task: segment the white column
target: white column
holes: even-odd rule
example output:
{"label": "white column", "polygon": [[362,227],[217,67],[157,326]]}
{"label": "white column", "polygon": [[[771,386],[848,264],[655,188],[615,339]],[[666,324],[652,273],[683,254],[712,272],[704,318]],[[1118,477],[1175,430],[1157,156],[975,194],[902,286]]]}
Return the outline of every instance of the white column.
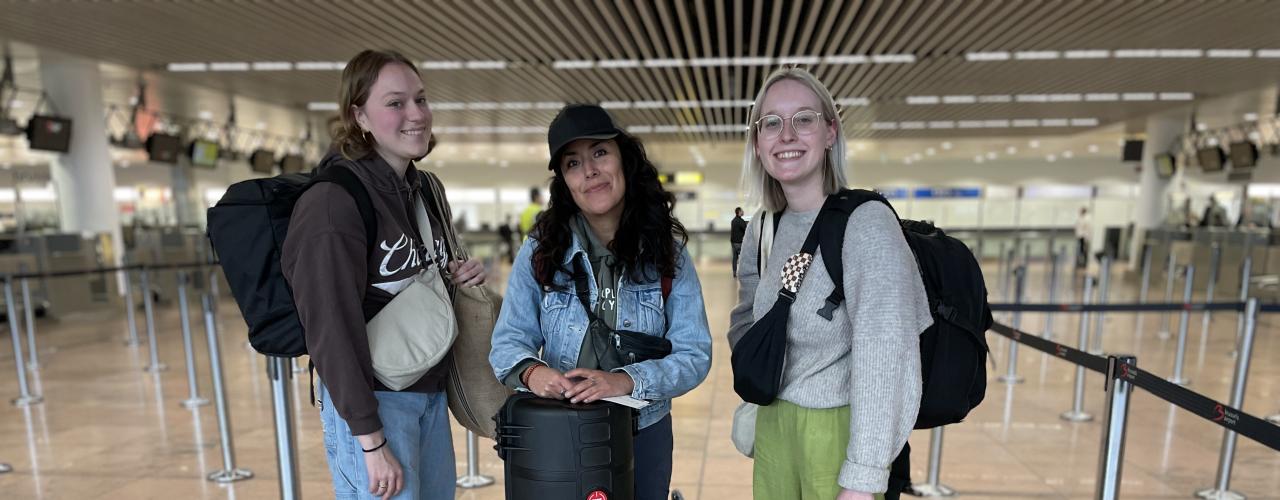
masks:
{"label": "white column", "polygon": [[61,218],[61,230],[65,232],[94,233],[110,233],[112,242],[111,257],[118,263],[122,262],[123,250],[118,211],[114,200],[115,176],[109,149],[104,115],[105,109],[100,71],[97,62],[44,50],[40,54],[40,74],[43,88],[58,113],[73,120],[69,153],[57,155],[51,163],[50,174],[57,195]]}
{"label": "white column", "polygon": [[1180,111],[1172,113],[1150,116],[1147,120],[1146,134],[1141,163],[1140,186],[1133,237],[1129,253],[1131,266],[1139,266],[1142,257],[1141,244],[1145,237],[1146,231],[1161,226],[1169,210],[1167,198],[1168,189],[1173,183],[1173,179],[1161,179],[1157,173],[1155,157],[1160,154],[1166,153],[1175,145],[1173,141],[1186,129],[1187,111]]}

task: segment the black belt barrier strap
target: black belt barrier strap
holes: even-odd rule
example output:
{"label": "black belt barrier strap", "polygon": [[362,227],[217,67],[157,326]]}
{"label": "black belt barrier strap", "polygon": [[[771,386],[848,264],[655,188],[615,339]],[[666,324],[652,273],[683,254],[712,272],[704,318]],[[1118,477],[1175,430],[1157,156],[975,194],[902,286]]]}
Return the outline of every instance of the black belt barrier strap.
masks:
{"label": "black belt barrier strap", "polygon": [[136,270],[158,270],[191,269],[219,265],[219,261],[207,262],[176,263],[162,264],[137,264],[118,267],[63,271],[22,273],[18,273],[7,275],[10,279],[53,278],[66,277]]}
{"label": "black belt barrier strap", "polygon": [[1019,331],[1001,323],[993,323],[991,330],[1001,335],[1038,350],[1064,359],[1074,364],[1081,365],[1096,372],[1105,374],[1107,367],[1107,358],[1098,356],[1024,332]]}
{"label": "black belt barrier strap", "polygon": [[[1123,378],[1152,394],[1166,401],[1238,434],[1280,452],[1280,427],[1254,416],[1167,381],[1146,371],[1121,363],[1113,374],[1114,378]],[[991,326],[991,331],[1033,348],[1058,357],[1100,373],[1107,374],[1107,358],[1092,355],[1012,328],[999,322]]]}
{"label": "black belt barrier strap", "polygon": [[[1075,304],[990,304],[991,310],[995,312],[1152,312],[1177,311],[1244,311],[1245,302],[1186,303],[1149,303]],[[1275,311],[1280,311],[1280,305],[1276,305]]]}
{"label": "black belt barrier strap", "polygon": [[1139,369],[1121,369],[1117,376],[1127,379],[1135,385],[1160,398],[1249,439],[1256,441],[1272,449],[1280,451],[1280,427],[1197,393],[1172,383],[1160,377]]}

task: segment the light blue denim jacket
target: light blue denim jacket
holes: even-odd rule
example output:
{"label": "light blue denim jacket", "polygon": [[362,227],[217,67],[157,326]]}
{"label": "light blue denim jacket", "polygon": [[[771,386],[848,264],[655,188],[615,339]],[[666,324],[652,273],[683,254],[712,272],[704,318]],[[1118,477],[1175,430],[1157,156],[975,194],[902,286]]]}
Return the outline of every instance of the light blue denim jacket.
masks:
{"label": "light blue denim jacket", "polygon": [[[668,298],[664,304],[660,281],[634,284],[624,272],[618,292],[617,328],[665,337],[672,342],[672,353],[665,358],[632,364],[622,368],[634,381],[632,397],[652,402],[639,412],[639,427],[644,428],[660,420],[670,412],[670,399],[688,393],[704,380],[710,368],[711,340],[700,283],[688,252],[681,248],[677,269]],[[572,277],[563,272],[557,273],[553,286],[543,287],[537,283],[532,268],[532,255],[538,241],[530,237],[516,256],[493,337],[489,360],[498,379],[503,380],[518,365],[528,358],[538,360],[564,373],[575,368],[587,329],[587,314],[573,292]],[[590,269],[582,242],[575,235],[564,260],[565,269],[572,269],[572,259],[581,259],[584,269]],[[598,295],[596,281],[593,275],[589,281],[591,302],[594,308]]]}

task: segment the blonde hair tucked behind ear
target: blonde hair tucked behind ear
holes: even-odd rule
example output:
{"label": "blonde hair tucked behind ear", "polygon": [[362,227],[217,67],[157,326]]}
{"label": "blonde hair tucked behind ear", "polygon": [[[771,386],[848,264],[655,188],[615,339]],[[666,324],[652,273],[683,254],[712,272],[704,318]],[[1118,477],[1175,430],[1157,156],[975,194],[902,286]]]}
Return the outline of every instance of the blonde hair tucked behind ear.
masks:
{"label": "blonde hair tucked behind ear", "polygon": [[824,194],[833,194],[846,186],[846,142],[840,117],[830,92],[812,73],[798,67],[784,67],[773,72],[766,78],[757,95],[749,115],[747,141],[744,154],[741,183],[751,204],[761,206],[771,213],[783,210],[788,205],[780,184],[767,173],[756,153],[756,122],[761,118],[761,107],[767,91],[776,83],[783,80],[798,81],[811,89],[822,103],[822,118],[834,121],[836,133],[832,147],[828,151],[823,167],[823,182]]}

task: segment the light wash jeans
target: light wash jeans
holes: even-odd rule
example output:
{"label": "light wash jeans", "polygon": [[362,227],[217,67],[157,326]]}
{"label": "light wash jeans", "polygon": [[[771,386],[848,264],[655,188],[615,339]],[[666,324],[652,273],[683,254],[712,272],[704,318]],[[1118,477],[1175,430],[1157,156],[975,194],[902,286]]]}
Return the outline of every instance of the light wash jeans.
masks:
{"label": "light wash jeans", "polygon": [[[384,427],[383,432],[388,440],[387,446],[403,467],[404,487],[401,493],[391,498],[398,500],[452,500],[455,496],[456,470],[445,391],[431,394],[376,391],[375,395],[379,402],[379,415]],[[337,500],[354,500],[380,498],[369,493],[369,480],[361,446],[346,423],[330,403],[327,388],[322,388],[320,400],[325,449]]]}

